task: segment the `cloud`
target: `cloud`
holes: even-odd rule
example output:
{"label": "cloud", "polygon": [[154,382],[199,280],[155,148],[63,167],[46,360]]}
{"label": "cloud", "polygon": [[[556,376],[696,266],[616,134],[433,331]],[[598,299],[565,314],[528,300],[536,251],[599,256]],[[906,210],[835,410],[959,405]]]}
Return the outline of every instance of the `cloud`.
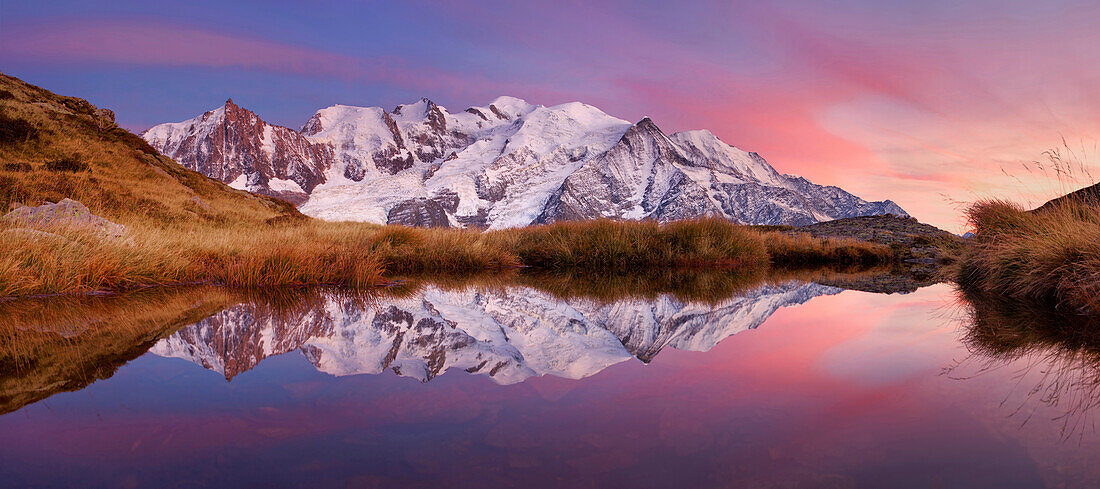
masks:
{"label": "cloud", "polygon": [[[526,85],[510,84],[473,74],[438,69],[390,56],[363,57],[351,56],[265,39],[225,33],[192,27],[135,20],[90,22],[68,21],[15,25],[0,32],[0,57],[8,60],[63,63],[113,63],[131,65],[236,69],[371,84],[383,84],[430,94],[447,93],[472,94],[486,97],[531,88]],[[555,93],[548,90],[537,89],[538,93]]]}

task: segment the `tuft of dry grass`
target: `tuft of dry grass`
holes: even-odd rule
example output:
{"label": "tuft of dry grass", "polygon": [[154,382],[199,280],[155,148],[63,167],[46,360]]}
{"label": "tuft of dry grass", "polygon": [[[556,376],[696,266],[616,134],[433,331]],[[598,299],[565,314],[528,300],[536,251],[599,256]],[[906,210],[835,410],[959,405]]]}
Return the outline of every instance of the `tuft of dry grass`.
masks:
{"label": "tuft of dry grass", "polygon": [[897,257],[898,252],[889,246],[850,238],[816,238],[806,233],[791,234],[779,232],[765,232],[761,236],[773,266],[794,267],[813,267],[826,265],[839,266],[849,266],[854,265],[867,266],[891,262]]}
{"label": "tuft of dry grass", "polygon": [[1100,312],[1100,209],[1071,200],[1030,212],[1013,203],[997,200],[977,202],[968,209],[967,217],[976,232],[971,247],[961,258],[956,281],[964,288],[1016,298],[1042,302],[1083,312]]}
{"label": "tuft of dry grass", "polygon": [[503,248],[512,250],[523,265],[549,270],[594,269],[634,270],[648,267],[675,266],[767,266],[768,256],[762,239],[743,226],[719,219],[707,218],[678,221],[662,224],[652,221],[637,222],[602,220],[557,223],[548,225],[498,231],[487,233],[490,239],[501,243]]}

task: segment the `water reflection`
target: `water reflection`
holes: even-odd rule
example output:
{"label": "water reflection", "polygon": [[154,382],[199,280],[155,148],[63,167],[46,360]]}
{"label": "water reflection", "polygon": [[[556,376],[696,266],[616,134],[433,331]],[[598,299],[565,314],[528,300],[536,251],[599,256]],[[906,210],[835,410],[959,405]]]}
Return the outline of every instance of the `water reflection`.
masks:
{"label": "water reflection", "polygon": [[735,332],[757,327],[779,308],[842,290],[812,282],[865,284],[882,282],[887,270],[798,270],[770,276],[726,270],[655,271],[633,275],[536,274],[511,272],[459,277],[410,278],[393,287],[357,291],[310,288],[238,290],[209,287],[155,288],[110,295],[16,299],[0,302],[0,415],[60,392],[78,390],[99,379],[109,378],[118,367],[148,351],[160,356],[183,358],[223,374],[227,380],[258,365],[263,359],[297,350],[319,370],[336,375],[389,372],[426,381],[452,368],[487,377],[500,384],[516,383],[533,376],[553,375],[575,380],[632,357],[648,363],[665,347],[703,352]]}
{"label": "water reflection", "polygon": [[[410,281],[368,294],[312,289],[233,291],[214,289],[162,289],[109,297],[0,303],[7,412],[29,402],[21,412],[0,416],[0,474],[14,487],[1042,487],[1095,487],[1100,478],[1092,468],[1100,437],[1090,435],[1068,444],[1044,410],[1023,427],[1002,398],[1006,391],[1033,381],[1014,374],[1027,359],[1017,354],[1042,343],[1030,333],[1005,337],[982,312],[970,330],[936,316],[954,295],[944,284],[905,294],[842,293],[839,286],[884,291],[900,281],[865,273],[817,271],[770,277],[726,275],[619,277],[546,277],[521,274]],[[969,355],[966,365],[951,371],[964,382],[938,374],[944,366]],[[974,375],[990,361],[1002,365]],[[1069,343],[1052,335],[1047,346]],[[148,348],[150,353],[118,367]]]}
{"label": "water reflection", "polygon": [[1005,402],[1011,410],[1011,415],[1025,424],[1041,412],[1058,423],[1062,438],[1081,437],[1096,430],[1091,421],[1091,414],[1100,404],[1100,318],[1085,316],[1055,309],[1046,304],[1037,304],[965,290],[957,292],[968,316],[962,340],[972,354],[947,370],[955,378],[970,378],[1009,367],[1019,382],[1014,391],[1006,394]]}
{"label": "water reflection", "polygon": [[237,299],[228,291],[211,288],[149,289],[109,296],[54,297],[46,299],[19,299],[0,302],[0,414],[7,413],[60,392],[78,390],[99,379],[109,378],[123,364],[143,354],[158,341],[167,337],[178,329],[224,309]]}
{"label": "water reflection", "polygon": [[647,363],[665,347],[704,352],[731,334],[758,326],[780,307],[802,303],[815,296],[838,293],[840,289],[810,283],[792,281],[762,285],[711,304],[687,301],[665,294],[651,299],[627,297],[608,301],[579,297],[560,299],[547,291],[526,287],[448,289],[429,283],[406,297],[383,299],[369,306],[326,294],[298,308],[294,314],[273,314],[265,303],[256,300],[235,305],[185,328],[156,344],[151,351],[160,356],[184,358],[221,373],[228,379],[256,366],[262,359],[297,349],[319,370],[338,376],[389,371],[426,382],[451,368],[485,376],[500,384],[513,384],[534,376],[552,375],[572,379],[587,377],[607,367],[634,357]]}

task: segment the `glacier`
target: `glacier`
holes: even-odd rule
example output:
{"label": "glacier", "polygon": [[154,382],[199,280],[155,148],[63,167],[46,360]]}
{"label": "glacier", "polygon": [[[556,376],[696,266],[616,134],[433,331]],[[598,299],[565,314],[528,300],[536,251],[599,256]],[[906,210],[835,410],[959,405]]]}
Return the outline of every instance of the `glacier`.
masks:
{"label": "glacier", "polygon": [[704,129],[665,134],[650,117],[631,123],[579,102],[542,107],[514,97],[499,97],[484,106],[476,106],[454,113],[426,98],[391,109],[336,105],[319,110],[298,130],[272,125],[229,100],[223,106],[186,121],[156,125],[141,134],[152,146],[187,167],[240,189],[284,198],[299,205],[301,212],[320,219],[442,227],[506,228],[568,220],[601,218],[670,220],[711,216],[746,224],[784,224],[798,226],[847,217],[887,214],[908,218],[908,214],[892,201],[867,202],[837,187],[817,185],[801,177],[779,173],[761,155],[731,146]]}

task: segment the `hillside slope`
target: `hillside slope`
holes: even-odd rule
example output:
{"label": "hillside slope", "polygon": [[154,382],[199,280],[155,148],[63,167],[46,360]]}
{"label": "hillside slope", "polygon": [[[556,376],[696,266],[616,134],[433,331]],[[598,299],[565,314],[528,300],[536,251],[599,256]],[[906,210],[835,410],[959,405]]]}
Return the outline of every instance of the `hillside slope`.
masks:
{"label": "hillside slope", "polygon": [[235,189],[182,166],[162,155],[139,137],[117,126],[110,110],[98,108],[82,99],[59,95],[0,73],[0,214],[18,205],[35,205],[70,198],[87,205],[94,213],[125,224],[140,222],[167,226],[184,223],[195,223],[216,226],[262,222],[276,217],[300,215],[292,205],[280,200],[255,195]]}

